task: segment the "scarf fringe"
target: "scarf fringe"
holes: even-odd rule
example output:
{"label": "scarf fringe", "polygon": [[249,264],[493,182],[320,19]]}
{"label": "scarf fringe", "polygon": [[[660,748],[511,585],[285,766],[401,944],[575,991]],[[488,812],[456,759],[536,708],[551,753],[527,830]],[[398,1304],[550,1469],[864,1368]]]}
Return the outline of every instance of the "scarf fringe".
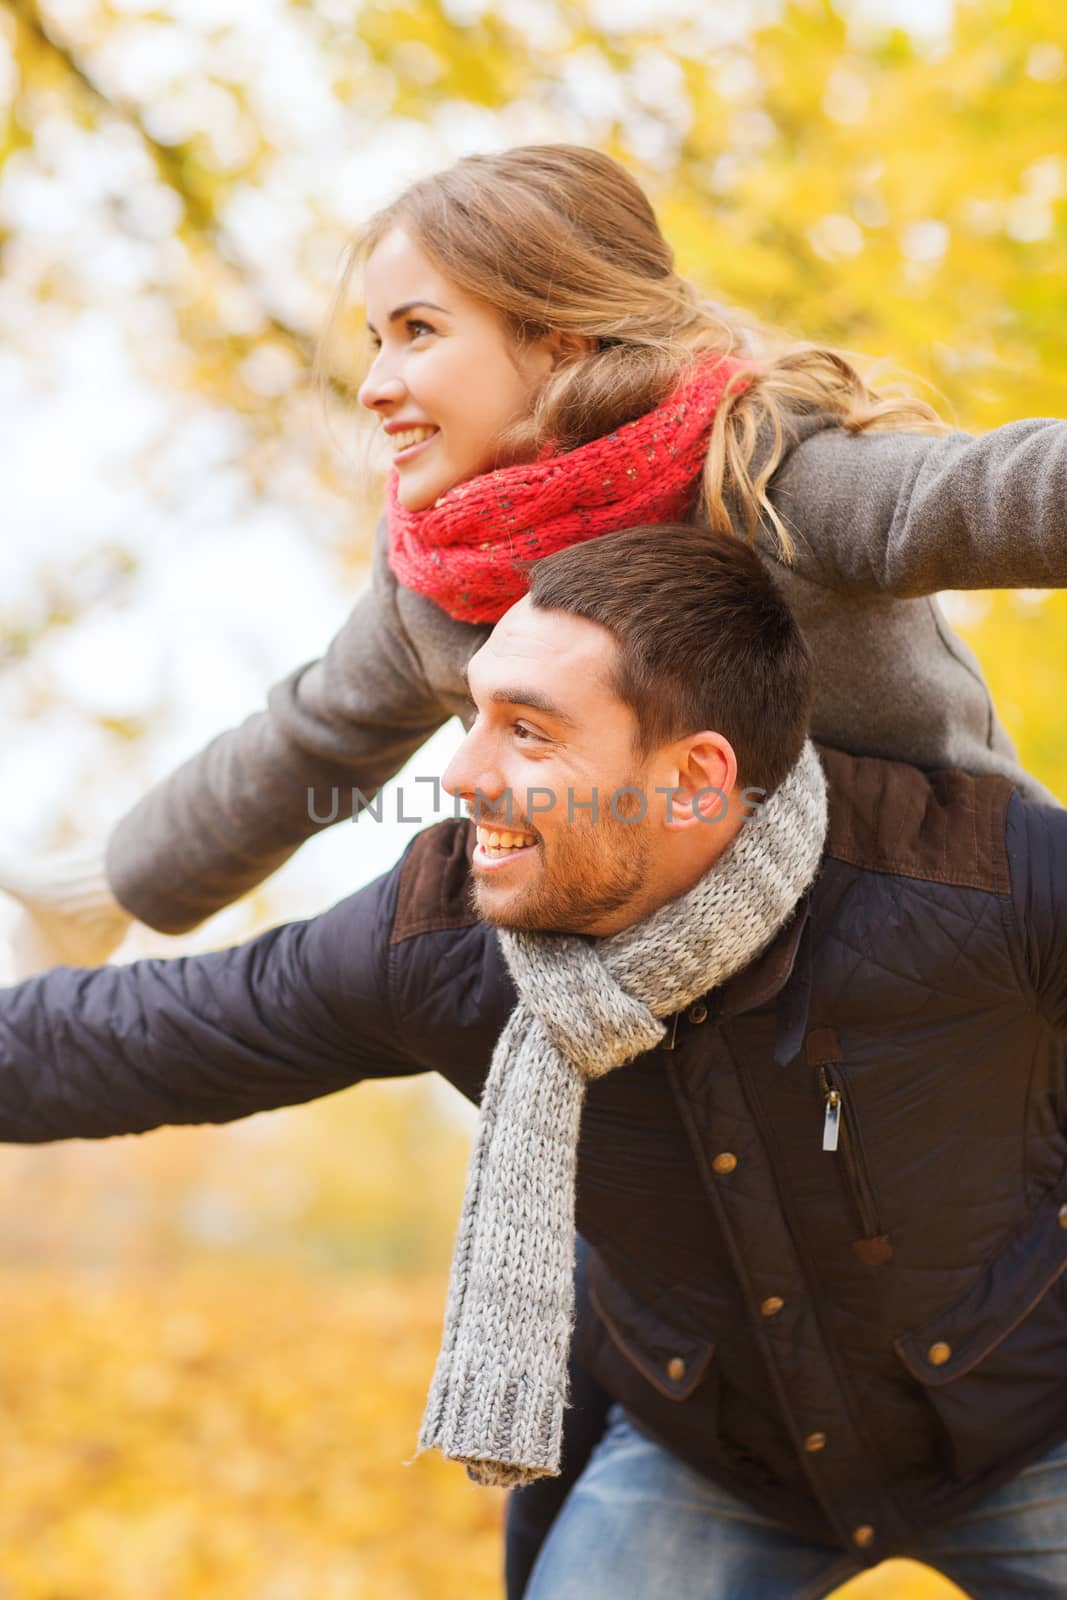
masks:
{"label": "scarf fringe", "polygon": [[539,1381],[524,1370],[486,1374],[484,1360],[475,1355],[452,1369],[449,1386],[453,1397],[448,1416],[424,1424],[419,1439],[419,1451],[438,1449],[448,1458],[464,1465],[471,1480],[486,1486],[516,1487],[558,1473],[564,1413],[567,1404],[566,1385]]}

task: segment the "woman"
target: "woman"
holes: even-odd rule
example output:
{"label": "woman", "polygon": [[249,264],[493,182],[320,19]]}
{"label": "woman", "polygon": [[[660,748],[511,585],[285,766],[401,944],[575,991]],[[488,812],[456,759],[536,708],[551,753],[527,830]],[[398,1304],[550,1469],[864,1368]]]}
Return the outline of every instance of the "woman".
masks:
{"label": "woman", "polygon": [[[1014,423],[979,439],[945,430],[927,405],[873,394],[841,353],[771,341],[701,299],[679,276],[646,196],[622,167],[594,150],[550,144],[473,157],[415,184],[372,220],[352,258],[365,261],[364,297],[375,356],[358,395],[395,448],[387,506],[375,544],[372,584],[325,655],[274,688],[265,710],[219,738],[152,791],[113,831],[106,861],[117,933],[124,910],[165,931],[182,932],[261,881],[312,834],[342,816],[353,788],[370,797],[450,714],[469,715],[463,669],[491,625],[525,588],[515,563],[630,524],[697,518],[753,542],[796,608],[819,669],[813,735],[854,752],[1009,774],[1030,796],[1044,791],[1018,764],[974,656],[947,625],[933,596],[941,588],[1062,585],[1067,579],[1067,424],[1049,419]],[[596,1396],[575,1408],[599,1426]]]}

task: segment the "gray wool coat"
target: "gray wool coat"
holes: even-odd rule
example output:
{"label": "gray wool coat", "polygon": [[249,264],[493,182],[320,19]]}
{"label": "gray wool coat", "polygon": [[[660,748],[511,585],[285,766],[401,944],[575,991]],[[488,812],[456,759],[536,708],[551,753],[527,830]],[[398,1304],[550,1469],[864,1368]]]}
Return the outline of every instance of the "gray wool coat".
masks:
{"label": "gray wool coat", "polygon": [[[821,413],[795,418],[788,450],[771,483],[769,497],[797,541],[795,565],[782,565],[767,534],[758,547],[799,617],[815,656],[817,680],[812,736],[851,753],[1009,776],[1030,799],[1054,800],[1020,765],[973,652],[949,626],[935,598],[942,589],[1067,586],[1067,421],[1030,418],[979,436],[880,432],[852,435]],[[215,740],[147,794],[115,827],[108,845],[107,872],[114,894],[136,917],[166,932],[184,931],[264,880],[331,816],[336,794],[378,789],[452,714],[470,718],[463,669],[490,629],[453,620],[433,602],[399,585],[388,567],[385,522],[377,530],[370,584],[322,659],[303,665],[270,691],[266,708]]]}

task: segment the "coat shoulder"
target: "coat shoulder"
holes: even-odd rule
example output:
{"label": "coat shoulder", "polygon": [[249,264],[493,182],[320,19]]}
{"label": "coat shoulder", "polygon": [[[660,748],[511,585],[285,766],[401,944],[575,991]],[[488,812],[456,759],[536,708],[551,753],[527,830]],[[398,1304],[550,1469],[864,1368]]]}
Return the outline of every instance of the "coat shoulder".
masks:
{"label": "coat shoulder", "polygon": [[467,820],[448,820],[428,828],[416,836],[399,864],[396,906],[390,938],[391,946],[423,934],[473,926],[479,921],[470,893],[470,864],[474,841],[474,829]]}
{"label": "coat shoulder", "polygon": [[1016,787],[1008,777],[947,769],[930,774],[905,763],[859,756],[821,746],[818,751],[827,777],[829,797],[828,856],[866,870],[927,880],[1004,895],[1012,891],[1005,829],[1008,807]]}

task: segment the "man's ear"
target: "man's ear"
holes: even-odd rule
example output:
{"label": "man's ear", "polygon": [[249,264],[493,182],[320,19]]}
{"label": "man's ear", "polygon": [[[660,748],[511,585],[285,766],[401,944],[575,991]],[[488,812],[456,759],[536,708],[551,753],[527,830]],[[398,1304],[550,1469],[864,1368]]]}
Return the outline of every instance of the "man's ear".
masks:
{"label": "man's ear", "polygon": [[738,773],[737,758],[730,741],[717,732],[706,730],[678,742],[673,753],[673,765],[676,775],[675,789],[667,815],[666,825],[676,831],[725,822],[729,818],[731,807],[737,804],[735,795]]}

